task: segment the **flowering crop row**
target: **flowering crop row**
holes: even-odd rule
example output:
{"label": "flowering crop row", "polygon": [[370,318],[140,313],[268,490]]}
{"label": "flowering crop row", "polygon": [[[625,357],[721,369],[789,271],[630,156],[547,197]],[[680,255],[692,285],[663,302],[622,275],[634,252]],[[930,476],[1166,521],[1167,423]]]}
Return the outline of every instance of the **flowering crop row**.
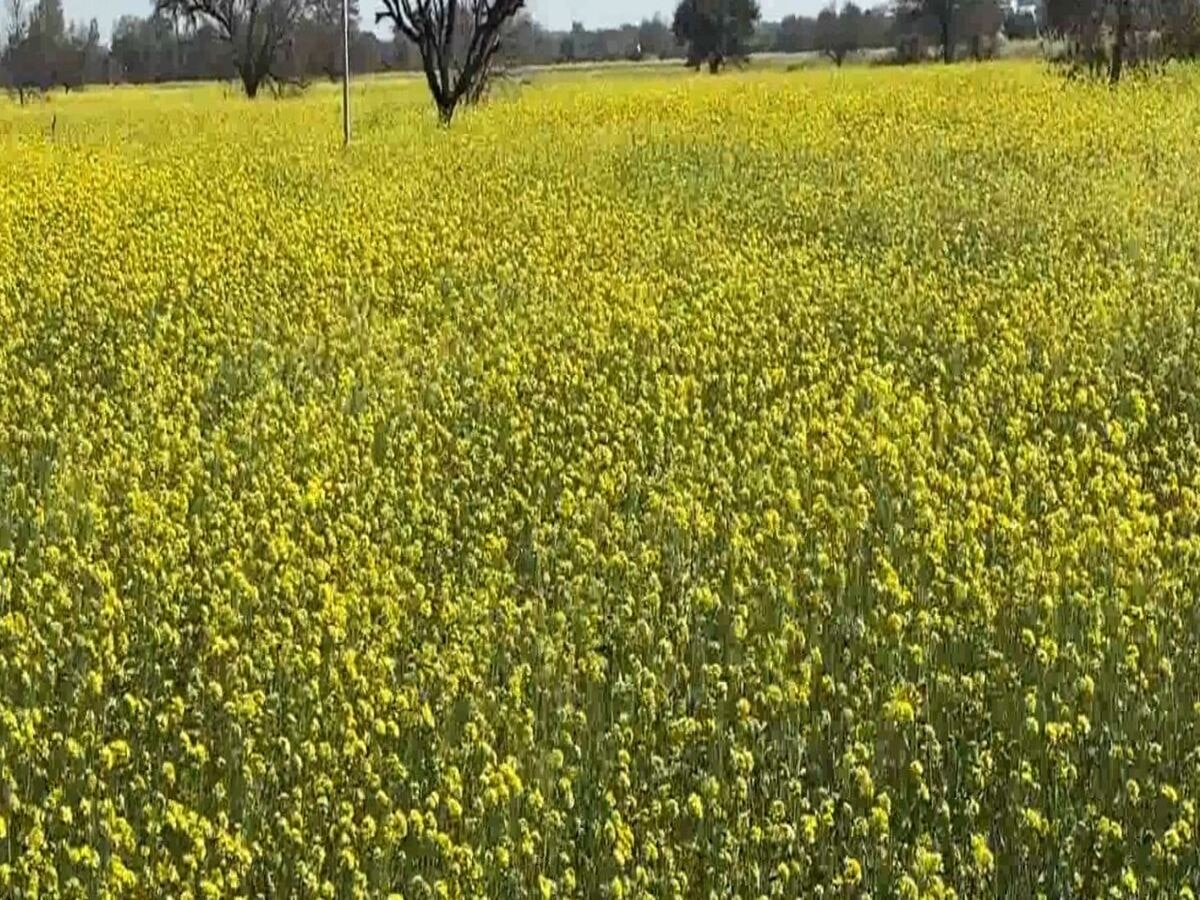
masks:
{"label": "flowering crop row", "polygon": [[1200,289],[1200,82],[1185,72],[1118,90],[1066,84],[1030,65],[945,70],[542,77],[441,130],[414,82],[378,81],[359,88],[357,146],[340,152],[333,92],[250,106],[213,88],[95,91],[0,114],[0,895],[7,897],[937,897],[1194,896],[1200,787],[1200,395],[1197,336]]}

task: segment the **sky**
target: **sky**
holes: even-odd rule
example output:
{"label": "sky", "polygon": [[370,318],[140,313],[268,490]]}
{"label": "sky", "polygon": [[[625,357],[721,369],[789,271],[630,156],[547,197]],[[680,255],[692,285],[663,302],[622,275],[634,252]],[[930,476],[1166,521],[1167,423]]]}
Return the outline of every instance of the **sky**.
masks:
{"label": "sky", "polygon": [[[527,0],[530,10],[539,22],[551,29],[568,29],[573,21],[581,21],[590,28],[614,26],[652,16],[657,11],[669,22],[674,6],[672,0]],[[146,15],[152,7],[154,0],[64,0],[64,9],[69,20],[98,20],[103,34],[107,37],[114,21],[122,15],[132,13]],[[778,20],[787,15],[803,13],[815,14],[826,0],[760,0],[764,20]],[[374,5],[374,0],[359,0],[364,13]]]}

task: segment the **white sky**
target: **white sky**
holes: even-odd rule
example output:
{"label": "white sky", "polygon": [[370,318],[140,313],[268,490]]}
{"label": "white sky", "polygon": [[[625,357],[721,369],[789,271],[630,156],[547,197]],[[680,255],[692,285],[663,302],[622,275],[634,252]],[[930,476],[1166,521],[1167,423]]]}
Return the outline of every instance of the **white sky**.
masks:
{"label": "white sky", "polygon": [[[627,22],[635,22],[658,13],[669,22],[675,4],[669,0],[527,0],[528,7],[538,21],[550,29],[566,29],[577,20],[592,28],[618,25]],[[115,20],[125,14],[147,15],[153,5],[153,0],[64,0],[64,7],[68,20],[98,20],[103,34],[107,37]],[[760,0],[764,19],[777,20],[789,14],[814,14],[825,4],[825,0]],[[364,20],[372,19],[375,0],[360,0]]]}

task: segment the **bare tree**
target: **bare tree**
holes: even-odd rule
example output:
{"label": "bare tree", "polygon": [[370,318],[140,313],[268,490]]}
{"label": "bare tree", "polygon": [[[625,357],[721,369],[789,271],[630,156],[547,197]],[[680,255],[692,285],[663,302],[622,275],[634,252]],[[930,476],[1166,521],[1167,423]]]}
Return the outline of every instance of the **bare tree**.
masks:
{"label": "bare tree", "polygon": [[476,102],[485,92],[500,45],[504,24],[524,8],[526,0],[382,0],[385,8],[376,15],[376,22],[390,20],[395,30],[414,44],[420,54],[427,82],[443,123],[450,123],[459,104]]}
{"label": "bare tree", "polygon": [[3,21],[8,30],[6,36],[9,43],[23,39],[27,23],[24,0],[4,0],[3,7]]}
{"label": "bare tree", "polygon": [[222,39],[231,45],[235,67],[243,85],[247,97],[254,98],[264,84],[285,84],[294,82],[295,78],[284,73],[281,68],[290,50],[293,38],[302,19],[312,4],[312,0],[156,0],[156,12],[184,18],[194,23],[198,19],[204,19],[214,25]]}
{"label": "bare tree", "polygon": [[4,16],[7,21],[6,44],[3,49],[1,60],[10,91],[17,96],[21,105],[25,105],[30,94],[35,94],[45,89],[44,59],[39,42],[31,38],[31,12],[23,0],[4,0]]}
{"label": "bare tree", "polygon": [[6,27],[4,52],[9,52],[24,41],[28,33],[28,17],[26,12],[24,0],[4,0],[0,20]]}

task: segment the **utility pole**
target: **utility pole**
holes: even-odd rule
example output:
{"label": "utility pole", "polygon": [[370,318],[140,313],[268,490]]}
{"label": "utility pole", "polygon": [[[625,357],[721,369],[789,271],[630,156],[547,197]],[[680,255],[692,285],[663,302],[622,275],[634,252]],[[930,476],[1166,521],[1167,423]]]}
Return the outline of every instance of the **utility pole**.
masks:
{"label": "utility pole", "polygon": [[342,0],[343,49],[343,123],[344,145],[349,146],[351,139],[350,83],[350,49],[349,26],[349,0]]}

